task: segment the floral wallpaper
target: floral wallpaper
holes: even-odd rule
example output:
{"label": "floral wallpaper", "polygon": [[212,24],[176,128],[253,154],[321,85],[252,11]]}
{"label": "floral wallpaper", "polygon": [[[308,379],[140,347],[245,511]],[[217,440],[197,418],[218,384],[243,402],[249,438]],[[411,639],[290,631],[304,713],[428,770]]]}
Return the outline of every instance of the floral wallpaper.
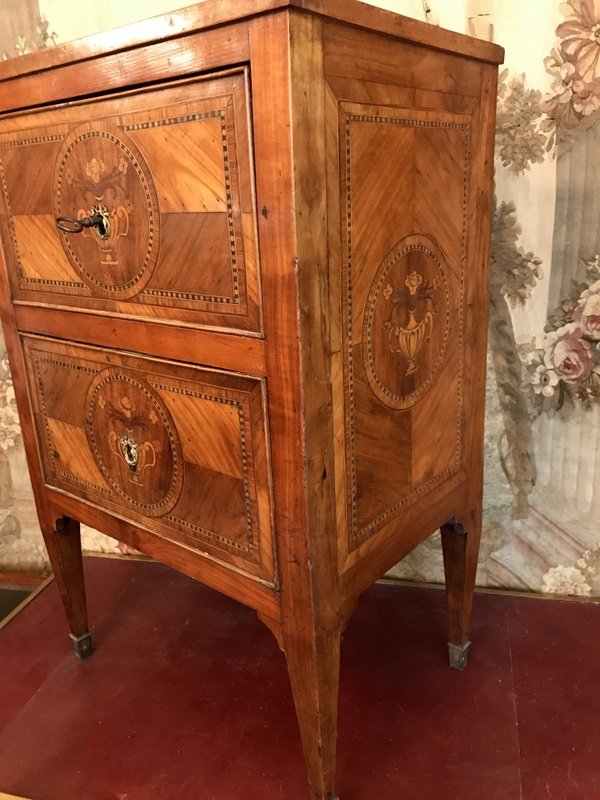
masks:
{"label": "floral wallpaper", "polygon": [[[483,586],[592,598],[600,596],[600,242],[600,0],[448,0],[370,0],[374,4],[497,41],[506,47],[507,59],[499,81],[496,150],[496,193],[490,271],[490,317],[487,396],[484,520],[478,583]],[[36,524],[8,367],[0,346],[0,569],[48,569]],[[12,56],[56,41],[91,32],[74,30],[68,0],[38,0],[30,26],[6,43],[0,30],[0,52]],[[439,582],[444,579],[439,534],[432,536],[392,571],[392,577]],[[94,7],[93,25],[97,31],[129,20],[117,18],[118,9]],[[88,529],[83,542],[88,551],[116,551],[112,541]],[[153,7],[129,5],[130,13],[141,17],[176,7],[167,0],[153,0]]]}
{"label": "floral wallpaper", "polygon": [[[600,596],[600,244],[600,0],[534,0],[526,4],[511,0],[472,0],[468,5],[468,32],[495,38],[507,48],[506,68],[500,72],[496,144],[496,193],[490,269],[490,311],[483,538],[478,576],[479,585],[590,598]],[[444,573],[438,536],[431,538],[392,571],[401,578],[441,581]],[[547,41],[545,53],[535,51]],[[530,85],[530,71],[538,85]]]}
{"label": "floral wallpaper", "polygon": [[[522,390],[529,409],[537,468],[525,520],[539,522],[535,535],[518,533],[526,542],[533,543],[541,532],[545,533],[545,557],[540,561],[541,583],[541,591],[585,596],[600,595],[600,530],[597,525],[600,518],[600,428],[600,0],[570,0],[559,5],[562,18],[555,30],[557,41],[544,61],[551,85],[545,93],[525,89],[524,77],[513,90],[522,97],[514,111],[527,108],[527,114],[520,124],[527,142],[504,167],[519,174],[541,159],[552,160],[556,166],[556,198],[551,263],[547,265],[547,312],[544,330],[528,341],[520,341],[519,354],[523,365]],[[534,259],[521,282],[526,294],[518,299],[526,306],[528,297],[542,277],[544,268]],[[500,99],[500,105],[505,114],[509,98]]]}
{"label": "floral wallpaper", "polygon": [[49,22],[43,18],[39,17],[36,22],[34,28],[29,35],[21,33],[8,43],[7,49],[2,49],[2,55],[3,61],[15,56],[19,56],[34,52],[40,49],[56,44],[58,39],[57,33],[49,31]]}

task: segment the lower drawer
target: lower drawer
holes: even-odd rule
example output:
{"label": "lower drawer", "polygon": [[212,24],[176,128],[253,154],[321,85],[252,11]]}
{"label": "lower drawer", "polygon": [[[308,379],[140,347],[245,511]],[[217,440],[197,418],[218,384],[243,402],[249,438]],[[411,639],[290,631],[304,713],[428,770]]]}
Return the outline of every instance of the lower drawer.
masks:
{"label": "lower drawer", "polygon": [[71,345],[45,338],[24,335],[23,345],[45,483],[116,514],[166,538],[178,542],[270,583],[275,581],[275,576],[264,380],[95,348]]}

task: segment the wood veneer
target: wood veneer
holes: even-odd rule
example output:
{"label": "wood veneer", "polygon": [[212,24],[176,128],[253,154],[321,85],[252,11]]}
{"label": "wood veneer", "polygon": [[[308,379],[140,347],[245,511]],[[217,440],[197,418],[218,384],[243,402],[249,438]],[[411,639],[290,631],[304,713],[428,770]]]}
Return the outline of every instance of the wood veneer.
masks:
{"label": "wood veneer", "polygon": [[502,49],[355,2],[336,0],[206,2],[197,7],[0,65],[0,230],[3,258],[1,310],[38,513],[78,656],[91,653],[81,561],[79,521],[91,525],[255,608],[286,654],[313,798],[334,799],[334,778],[340,637],[362,591],[433,531],[441,526],[449,604],[451,665],[464,668],[481,522],[483,412],[495,82]]}

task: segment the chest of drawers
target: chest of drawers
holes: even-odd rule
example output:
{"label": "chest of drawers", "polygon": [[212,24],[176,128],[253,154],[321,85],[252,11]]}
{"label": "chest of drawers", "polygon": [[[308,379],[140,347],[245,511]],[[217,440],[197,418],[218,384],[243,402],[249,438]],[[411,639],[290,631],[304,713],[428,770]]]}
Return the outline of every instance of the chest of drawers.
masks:
{"label": "chest of drawers", "polygon": [[312,795],[320,800],[333,799],[340,636],[361,592],[426,537],[441,526],[449,605],[451,665],[464,667],[480,530],[488,252],[496,75],[502,49],[348,0],[208,0],[197,7],[0,65],[0,232],[2,244],[2,317],[40,523],[65,607],[76,655],[90,654],[78,523],[86,523],[254,608],[275,635],[287,658]]}

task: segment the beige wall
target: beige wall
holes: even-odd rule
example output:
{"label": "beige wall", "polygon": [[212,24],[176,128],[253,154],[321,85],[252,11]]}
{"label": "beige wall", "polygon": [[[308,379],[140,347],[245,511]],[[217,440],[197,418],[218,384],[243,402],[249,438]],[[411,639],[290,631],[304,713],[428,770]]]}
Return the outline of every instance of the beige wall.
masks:
{"label": "beige wall", "polygon": [[[163,13],[174,11],[182,7],[181,0],[131,0],[125,3],[99,3],[92,0],[81,0],[76,4],[69,0],[39,0],[40,9],[45,18],[52,21],[53,28],[59,33],[60,41],[66,41]],[[431,11],[429,21],[460,32],[466,31],[466,25],[468,0],[426,0]],[[424,0],[367,0],[370,4],[419,19],[424,19]]]}
{"label": "beige wall", "polygon": [[61,43],[120,26],[179,9],[186,4],[179,0],[127,0],[123,2],[110,2],[100,3],[95,0],[79,0],[75,3],[71,0],[39,0],[40,13],[51,22],[53,29],[57,31]]}

